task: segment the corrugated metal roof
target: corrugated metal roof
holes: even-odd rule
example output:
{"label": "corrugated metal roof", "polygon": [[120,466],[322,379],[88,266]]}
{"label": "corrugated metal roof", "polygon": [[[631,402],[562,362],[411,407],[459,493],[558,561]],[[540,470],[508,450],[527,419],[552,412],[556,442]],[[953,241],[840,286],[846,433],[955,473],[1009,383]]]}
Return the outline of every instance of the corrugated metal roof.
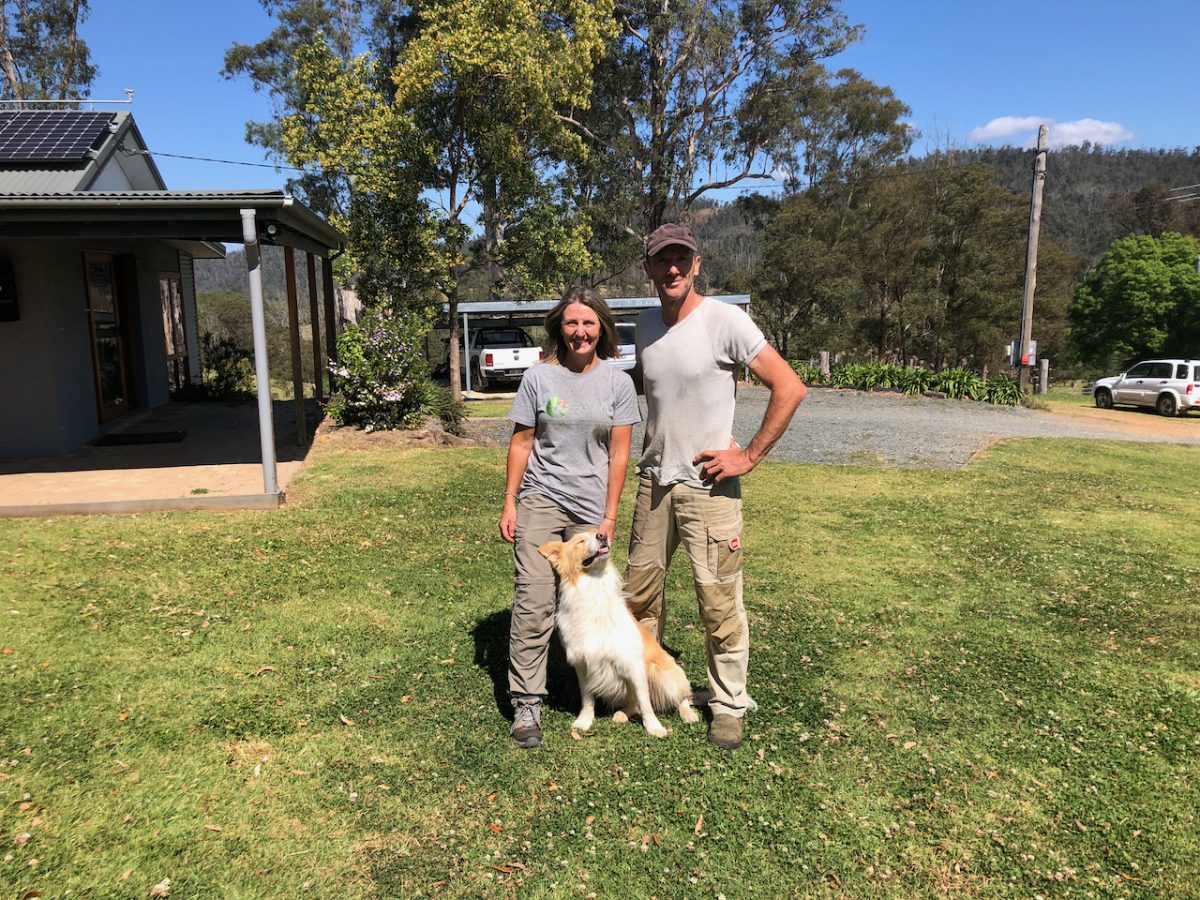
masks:
{"label": "corrugated metal roof", "polygon": [[56,193],[76,190],[84,179],[86,167],[74,168],[60,166],[48,167],[34,165],[14,166],[16,165],[0,167],[0,192],[31,193],[39,192]]}
{"label": "corrugated metal roof", "polygon": [[15,237],[61,237],[100,234],[231,242],[242,242],[241,209],[254,209],[261,240],[319,252],[341,249],[347,238],[304,204],[279,190],[156,191],[72,191],[48,193],[0,192],[0,235]]}
{"label": "corrugated metal roof", "polygon": [[190,205],[232,207],[241,202],[262,203],[284,206],[296,203],[291,196],[277,189],[233,190],[174,190],[117,191],[0,191],[0,205],[7,207],[78,206],[108,205],[115,206],[152,206],[181,203]]}

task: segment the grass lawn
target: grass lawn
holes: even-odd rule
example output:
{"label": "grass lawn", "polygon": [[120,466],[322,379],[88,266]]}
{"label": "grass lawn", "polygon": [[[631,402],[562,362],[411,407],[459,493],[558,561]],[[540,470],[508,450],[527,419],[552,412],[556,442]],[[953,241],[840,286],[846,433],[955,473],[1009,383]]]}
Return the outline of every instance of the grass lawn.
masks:
{"label": "grass lawn", "polygon": [[1091,407],[1095,405],[1091,393],[1084,393],[1082,389],[1086,382],[1074,381],[1056,385],[1051,385],[1046,395],[1038,395],[1036,399],[1045,404],[1047,408],[1053,410],[1056,406],[1079,407]]}
{"label": "grass lawn", "polygon": [[512,406],[512,399],[504,399],[502,400],[472,400],[466,402],[465,407],[468,418],[502,418],[507,416]]}
{"label": "grass lawn", "polygon": [[[495,532],[502,482],[502,448],[331,453],[309,466],[281,512],[0,521],[0,897],[141,897],[169,877],[172,898],[577,896],[628,897],[1196,896],[1200,882],[1200,635],[1196,610],[1200,496],[1196,448],[1128,443],[1021,441],[1002,444],[962,472],[764,464],[746,480],[747,603],[752,632],[751,687],[760,705],[739,751],[721,753],[671,715],[667,740],[602,719],[591,733],[573,736],[574,680],[556,660],[546,745],[532,752],[511,747],[501,715],[512,564]],[[696,683],[704,681],[704,654],[684,559],[671,570],[667,643]]]}

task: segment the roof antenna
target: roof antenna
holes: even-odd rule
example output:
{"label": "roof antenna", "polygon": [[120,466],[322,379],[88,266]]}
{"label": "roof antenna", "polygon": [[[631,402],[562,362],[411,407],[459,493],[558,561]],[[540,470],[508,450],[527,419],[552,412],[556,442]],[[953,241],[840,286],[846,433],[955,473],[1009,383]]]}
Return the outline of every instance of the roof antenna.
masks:
{"label": "roof antenna", "polygon": [[58,104],[93,104],[120,105],[133,104],[134,89],[126,88],[122,90],[126,96],[124,100],[91,99],[93,98],[73,99],[33,100],[21,100],[9,98],[0,100],[0,106],[13,106],[18,109],[33,105],[42,106]]}

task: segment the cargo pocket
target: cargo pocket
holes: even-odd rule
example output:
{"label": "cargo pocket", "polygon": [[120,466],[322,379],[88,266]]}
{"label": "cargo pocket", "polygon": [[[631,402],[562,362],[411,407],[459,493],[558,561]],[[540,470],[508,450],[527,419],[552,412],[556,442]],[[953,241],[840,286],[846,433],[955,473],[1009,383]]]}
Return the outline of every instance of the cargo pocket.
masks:
{"label": "cargo pocket", "polygon": [[707,529],[708,539],[708,562],[710,570],[718,578],[725,578],[741,571],[743,551],[740,538],[740,529],[729,526],[714,526]]}

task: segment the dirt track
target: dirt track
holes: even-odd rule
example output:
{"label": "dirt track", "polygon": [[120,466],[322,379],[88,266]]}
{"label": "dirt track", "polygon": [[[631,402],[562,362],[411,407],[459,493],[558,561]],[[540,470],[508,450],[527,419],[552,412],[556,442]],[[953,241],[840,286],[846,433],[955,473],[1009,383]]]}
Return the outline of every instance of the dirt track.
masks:
{"label": "dirt track", "polygon": [[1044,412],[1043,415],[1056,417],[1068,421],[1081,421],[1119,430],[1135,435],[1153,436],[1190,442],[1200,437],[1200,414],[1190,414],[1185,417],[1168,418],[1160,416],[1150,410],[1127,409],[1123,408],[1104,410],[1093,407],[1060,407],[1051,412]]}

